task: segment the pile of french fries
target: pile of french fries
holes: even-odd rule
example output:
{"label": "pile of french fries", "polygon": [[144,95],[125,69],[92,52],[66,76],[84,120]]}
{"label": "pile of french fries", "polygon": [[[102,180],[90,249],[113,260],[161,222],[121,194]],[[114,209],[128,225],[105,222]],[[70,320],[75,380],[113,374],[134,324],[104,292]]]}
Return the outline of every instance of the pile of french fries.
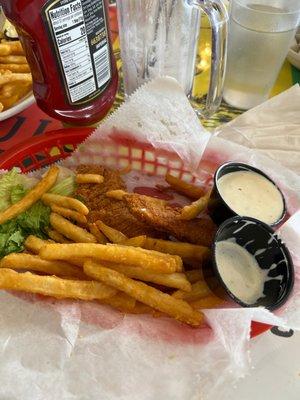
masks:
{"label": "pile of french fries", "polygon": [[32,89],[32,78],[28,64],[20,41],[9,41],[1,40],[0,45],[0,112],[4,111],[10,108],[21,99],[25,97]]}
{"label": "pile of french fries", "polygon": [[[210,290],[203,279],[201,268],[185,271],[183,261],[192,260],[199,265],[210,257],[210,249],[202,246],[141,236],[129,238],[119,231],[108,226],[100,220],[89,224],[87,218],[89,210],[79,199],[47,193],[55,183],[60,169],[53,165],[36,186],[29,191],[21,200],[0,214],[0,225],[30,208],[34,203],[40,200],[51,209],[50,224],[47,241],[30,235],[25,242],[26,253],[10,253],[0,261],[0,288],[41,294],[58,298],[68,298],[84,300],[95,300],[115,308],[122,312],[136,314],[146,313],[155,316],[169,316],[192,326],[199,326],[204,319],[200,309],[218,306],[222,302]],[[104,178],[98,174],[76,175],[77,184],[88,183],[102,184]]]}

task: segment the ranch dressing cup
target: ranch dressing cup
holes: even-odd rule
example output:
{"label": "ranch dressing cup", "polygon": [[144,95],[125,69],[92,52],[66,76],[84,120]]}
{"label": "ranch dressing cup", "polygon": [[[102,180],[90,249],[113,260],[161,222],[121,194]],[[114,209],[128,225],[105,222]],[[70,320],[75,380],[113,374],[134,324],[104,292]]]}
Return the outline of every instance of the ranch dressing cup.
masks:
{"label": "ranch dressing cup", "polygon": [[247,164],[230,162],[220,166],[216,172],[214,178],[214,185],[208,207],[209,214],[216,224],[219,225],[227,219],[236,216],[252,217],[265,223],[270,226],[275,226],[283,220],[286,214],[286,206],[284,197],[282,193],[273,181],[265,174],[261,171]]}
{"label": "ranch dressing cup", "polygon": [[277,309],[286,302],[293,288],[294,282],[294,268],[289,251],[269,226],[253,218],[241,217],[236,216],[224,222],[219,228],[216,234],[212,249],[213,256],[211,268],[204,270],[205,279],[213,292],[219,297],[226,300],[231,300],[244,307],[254,307],[263,306],[270,310]]}

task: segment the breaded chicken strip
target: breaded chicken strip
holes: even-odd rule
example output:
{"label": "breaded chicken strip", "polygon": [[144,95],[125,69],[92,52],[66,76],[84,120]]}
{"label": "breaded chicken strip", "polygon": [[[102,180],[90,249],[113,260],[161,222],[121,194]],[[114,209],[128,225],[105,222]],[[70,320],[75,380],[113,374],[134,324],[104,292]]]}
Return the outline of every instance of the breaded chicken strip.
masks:
{"label": "breaded chicken strip", "polygon": [[78,185],[75,195],[89,208],[88,221],[90,222],[94,222],[100,219],[102,221],[106,224],[120,231],[129,237],[144,235],[155,237],[162,237],[162,234],[141,220],[137,219],[128,209],[125,202],[106,197],[106,191],[121,189],[122,190],[126,190],[126,186],[119,172],[102,166],[92,165],[80,165],[75,172],[82,174],[98,174],[104,177],[103,183],[99,184],[82,184]]}
{"label": "breaded chicken strip", "polygon": [[137,218],[148,224],[153,228],[160,231],[165,232],[179,240],[206,246],[211,246],[216,231],[216,227],[210,218],[206,216],[201,218],[197,218],[189,221],[180,220],[181,212],[181,207],[174,207],[163,203],[154,198],[136,194],[128,194],[123,197],[123,200],[132,214]]}

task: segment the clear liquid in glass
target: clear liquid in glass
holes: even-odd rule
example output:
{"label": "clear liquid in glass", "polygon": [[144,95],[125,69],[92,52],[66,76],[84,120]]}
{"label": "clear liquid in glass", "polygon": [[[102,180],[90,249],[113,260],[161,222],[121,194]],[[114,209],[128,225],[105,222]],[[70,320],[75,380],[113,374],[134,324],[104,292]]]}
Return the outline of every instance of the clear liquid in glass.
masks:
{"label": "clear liquid in glass", "polygon": [[248,9],[253,10],[262,11],[257,13],[255,18],[251,19],[249,25],[244,26],[245,18],[237,20],[236,16],[232,16],[230,23],[229,45],[227,67],[223,98],[228,104],[241,109],[249,109],[267,100],[270,92],[283,63],[289,48],[291,42],[295,34],[295,29],[281,30],[285,28],[274,22],[274,26],[268,31],[260,29],[266,24],[265,19],[265,12],[273,13],[276,19],[278,19],[278,13],[284,13],[285,9],[263,5],[248,4]]}

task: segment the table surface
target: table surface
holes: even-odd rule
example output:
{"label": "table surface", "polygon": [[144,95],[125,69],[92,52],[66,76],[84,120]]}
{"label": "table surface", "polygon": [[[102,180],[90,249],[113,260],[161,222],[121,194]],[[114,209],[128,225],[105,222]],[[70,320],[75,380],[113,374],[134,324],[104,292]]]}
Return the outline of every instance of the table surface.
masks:
{"label": "table surface", "polygon": [[[213,400],[246,400],[250,399],[263,400],[270,397],[274,400],[299,400],[300,396],[300,333],[292,331],[282,331],[275,327],[272,330],[252,340],[250,346],[253,369],[250,375],[240,381],[236,387],[229,388],[225,396],[220,392],[220,399]],[[62,128],[62,124],[43,113],[37,106],[33,105],[18,115],[0,123],[0,157],[5,157],[5,151],[13,147],[22,141],[31,137],[41,135],[50,130]],[[210,30],[204,18],[202,23],[196,71],[195,88],[200,104],[204,102],[204,98],[208,85],[210,69],[209,65],[210,61],[208,56],[210,47]],[[273,96],[287,89],[294,83],[300,83],[300,72],[286,61],[282,68],[271,94]],[[112,111],[120,105],[124,100],[122,80],[121,62],[117,29],[116,12],[114,7],[111,7],[111,27],[113,32],[114,48],[115,55],[120,73],[120,86]],[[229,121],[243,112],[222,102],[220,109],[211,119],[201,121],[206,128],[213,128]]]}

